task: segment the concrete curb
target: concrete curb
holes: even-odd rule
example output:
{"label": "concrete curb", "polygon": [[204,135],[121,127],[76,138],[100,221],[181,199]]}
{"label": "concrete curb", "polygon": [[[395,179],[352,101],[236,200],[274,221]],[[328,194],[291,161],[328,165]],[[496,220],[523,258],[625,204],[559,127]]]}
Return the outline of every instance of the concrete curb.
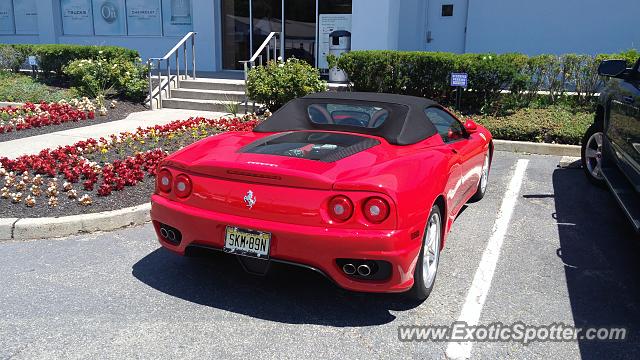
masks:
{"label": "concrete curb", "polygon": [[0,219],[0,240],[23,240],[47,238],[61,237],[73,235],[81,233],[89,233],[97,231],[108,231],[130,226],[144,224],[150,220],[150,213],[151,203],[146,203],[138,206],[110,211],[96,213],[76,215],[56,218],[6,218]]}
{"label": "concrete curb", "polygon": [[13,102],[0,102],[0,107],[15,106],[23,106],[24,104],[25,103]]}
{"label": "concrete curb", "polygon": [[514,141],[502,140],[494,140],[495,151],[504,151],[545,155],[561,156],[580,157],[581,155],[581,147],[576,145],[549,144],[545,143],[538,143]]}
{"label": "concrete curb", "polygon": [[4,240],[13,238],[12,237],[13,229],[13,225],[15,224],[18,219],[19,218],[0,218],[0,240]]}

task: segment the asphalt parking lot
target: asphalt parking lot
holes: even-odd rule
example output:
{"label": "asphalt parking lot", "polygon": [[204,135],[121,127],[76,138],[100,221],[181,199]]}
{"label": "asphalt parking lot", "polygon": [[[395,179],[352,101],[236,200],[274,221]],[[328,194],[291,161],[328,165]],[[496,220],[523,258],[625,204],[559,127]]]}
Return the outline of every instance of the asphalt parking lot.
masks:
{"label": "asphalt parking lot", "polygon": [[479,203],[469,204],[457,219],[443,252],[436,287],[428,300],[420,305],[409,303],[398,295],[353,294],[336,288],[314,273],[287,267],[278,267],[264,279],[245,274],[234,257],[216,256],[183,259],[160,248],[149,225],[114,232],[59,239],[0,243],[0,358],[271,358],[446,358],[448,342],[399,342],[398,327],[405,325],[448,325],[459,319],[479,265],[492,235],[505,193],[519,159],[529,160],[502,245],[486,298],[479,314],[478,324],[523,322],[534,326],[559,322],[580,327],[628,326],[628,339],[622,342],[604,341],[538,342],[526,345],[514,342],[472,344],[471,358],[561,358],[565,359],[640,358],[640,243],[608,191],[589,185],[580,169],[557,168],[561,158],[496,152],[487,196]]}

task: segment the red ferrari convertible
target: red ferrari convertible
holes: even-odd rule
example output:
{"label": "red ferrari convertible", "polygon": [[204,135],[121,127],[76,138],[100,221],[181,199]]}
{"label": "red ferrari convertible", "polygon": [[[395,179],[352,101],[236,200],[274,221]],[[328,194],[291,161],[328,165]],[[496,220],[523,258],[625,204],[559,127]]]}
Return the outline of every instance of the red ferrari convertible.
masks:
{"label": "red ferrari convertible", "polygon": [[412,299],[425,300],[434,286],[441,248],[456,216],[465,203],[481,199],[485,194],[493,150],[491,132],[469,120],[463,123],[441,106],[430,100],[408,96],[368,93],[320,93],[293,100],[256,127],[252,132],[228,132],[204,139],[169,156],[159,167],[156,191],[152,198],[151,217],[161,245],[183,256],[191,248],[201,247],[219,250],[236,256],[246,271],[265,274],[272,262],[297,265],[319,272],[345,289],[368,292],[410,292]]}

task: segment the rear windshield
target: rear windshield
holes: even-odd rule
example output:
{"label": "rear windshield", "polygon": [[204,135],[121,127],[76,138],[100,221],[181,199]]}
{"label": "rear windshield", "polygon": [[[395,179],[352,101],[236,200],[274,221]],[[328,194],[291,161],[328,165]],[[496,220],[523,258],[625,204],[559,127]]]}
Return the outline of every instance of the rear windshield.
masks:
{"label": "rear windshield", "polygon": [[373,129],[381,127],[389,116],[389,111],[381,107],[369,105],[341,104],[331,103],[314,103],[307,106],[307,112],[311,122],[317,124],[327,124],[365,128],[369,128]]}
{"label": "rear windshield", "polygon": [[356,135],[321,132],[295,132],[273,135],[257,141],[240,150],[243,153],[248,153],[276,155],[327,162],[331,162],[339,160],[355,154],[359,152],[380,144],[378,140]]}

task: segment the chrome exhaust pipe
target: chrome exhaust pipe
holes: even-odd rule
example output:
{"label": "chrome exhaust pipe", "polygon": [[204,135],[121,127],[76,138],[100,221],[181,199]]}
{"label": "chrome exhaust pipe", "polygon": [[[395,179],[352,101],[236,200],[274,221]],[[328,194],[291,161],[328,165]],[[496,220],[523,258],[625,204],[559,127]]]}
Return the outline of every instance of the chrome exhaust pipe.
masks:
{"label": "chrome exhaust pipe", "polygon": [[174,231],[172,230],[168,230],[168,239],[173,242],[176,240],[176,236]]}
{"label": "chrome exhaust pipe", "polygon": [[353,264],[349,263],[348,263],[343,266],[343,270],[345,274],[350,275],[354,275],[356,272],[356,268]]}
{"label": "chrome exhaust pipe", "polygon": [[163,238],[167,239],[169,235],[168,234],[167,230],[163,227],[160,228],[160,233]]}
{"label": "chrome exhaust pipe", "polygon": [[371,270],[369,266],[364,264],[359,266],[358,265],[357,271],[360,276],[366,277],[370,275],[371,274]]}

